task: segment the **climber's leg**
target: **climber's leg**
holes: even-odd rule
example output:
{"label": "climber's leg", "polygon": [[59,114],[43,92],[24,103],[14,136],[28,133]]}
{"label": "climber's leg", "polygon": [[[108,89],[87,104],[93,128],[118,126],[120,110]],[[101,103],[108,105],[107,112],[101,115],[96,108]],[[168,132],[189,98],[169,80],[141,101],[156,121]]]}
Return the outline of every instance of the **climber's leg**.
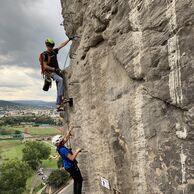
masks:
{"label": "climber's leg", "polygon": [[82,186],[83,179],[80,171],[78,167],[73,167],[69,169],[66,169],[70,174],[74,181],[74,194],[81,194]]}
{"label": "climber's leg", "polygon": [[62,102],[62,98],[64,94],[64,87],[63,78],[56,74],[57,73],[52,73],[52,77],[54,81],[55,80],[56,81],[57,91],[57,96],[56,105],[60,105]]}

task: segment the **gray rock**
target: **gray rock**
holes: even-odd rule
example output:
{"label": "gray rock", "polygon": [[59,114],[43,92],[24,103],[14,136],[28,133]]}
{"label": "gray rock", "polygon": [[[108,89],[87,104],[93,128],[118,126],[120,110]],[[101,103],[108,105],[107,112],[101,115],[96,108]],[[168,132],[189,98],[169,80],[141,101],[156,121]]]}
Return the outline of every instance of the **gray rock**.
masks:
{"label": "gray rock", "polygon": [[[74,107],[70,114],[70,124],[82,127],[75,132],[74,146],[83,147],[85,151],[79,156],[79,164],[84,178],[83,193],[88,194],[106,194],[118,191],[123,194],[192,194],[194,181],[194,107],[194,13],[194,4],[193,0],[105,0],[92,1],[86,0],[79,1],[61,0],[62,6],[62,14],[64,18],[64,26],[68,35],[77,34],[81,39],[74,40],[71,49],[71,53],[76,53],[70,65],[69,74],[69,83],[77,82],[69,87],[70,95],[74,97]],[[105,178],[110,182],[111,191],[102,187],[100,181],[101,176]]]}

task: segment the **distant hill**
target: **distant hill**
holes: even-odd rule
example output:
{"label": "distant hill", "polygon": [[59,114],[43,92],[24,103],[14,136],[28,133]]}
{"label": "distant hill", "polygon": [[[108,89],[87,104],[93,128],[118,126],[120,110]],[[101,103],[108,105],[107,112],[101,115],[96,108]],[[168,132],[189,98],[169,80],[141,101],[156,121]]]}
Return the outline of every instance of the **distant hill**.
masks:
{"label": "distant hill", "polygon": [[2,100],[0,100],[0,107],[17,107],[22,105],[14,102],[13,102]]}
{"label": "distant hill", "polygon": [[37,100],[15,100],[17,101],[12,101],[12,102],[23,105],[27,106],[42,107],[55,107],[55,102],[49,102]]}
{"label": "distant hill", "polygon": [[10,101],[0,100],[0,107],[7,108],[5,107],[20,108],[26,107],[43,108],[51,108],[55,107],[55,103],[53,102],[49,102],[34,100],[22,100]]}

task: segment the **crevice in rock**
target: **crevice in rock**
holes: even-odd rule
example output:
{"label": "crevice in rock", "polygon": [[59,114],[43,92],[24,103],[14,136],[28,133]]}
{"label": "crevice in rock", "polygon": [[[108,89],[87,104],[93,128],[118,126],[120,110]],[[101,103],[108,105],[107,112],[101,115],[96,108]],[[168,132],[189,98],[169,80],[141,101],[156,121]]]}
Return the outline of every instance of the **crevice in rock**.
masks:
{"label": "crevice in rock", "polygon": [[153,129],[152,132],[153,133],[145,134],[145,138],[149,140],[150,140],[157,136],[157,133],[155,129]]}
{"label": "crevice in rock", "polygon": [[144,88],[145,91],[147,95],[148,95],[153,98],[163,102],[168,106],[170,106],[174,108],[185,112],[186,111],[188,111],[188,109],[183,107],[178,106],[167,101],[157,96],[155,96],[149,92],[148,91],[148,90]]}
{"label": "crevice in rock", "polygon": [[140,78],[136,77],[133,77],[129,76],[132,80],[136,82],[143,83],[145,82],[145,78],[143,77],[138,77]]}
{"label": "crevice in rock", "polygon": [[109,22],[108,21],[104,21],[99,17],[95,14],[93,14],[94,18],[98,20],[99,22],[100,23],[105,25],[106,28]]}
{"label": "crevice in rock", "polygon": [[100,44],[100,43],[104,41],[104,39],[102,35],[100,34],[95,34],[97,35],[90,39],[92,40],[89,41],[89,45],[90,49],[91,47],[95,47]]}
{"label": "crevice in rock", "polygon": [[[113,51],[113,54],[114,60],[118,62],[122,67],[128,75],[129,78],[133,81],[135,81],[141,83],[145,82],[145,77],[138,77],[130,76],[129,72],[127,71],[125,67],[127,65],[124,65],[115,55]],[[110,49],[111,51],[111,48]]]}
{"label": "crevice in rock", "polygon": [[[113,146],[113,150],[118,150],[119,147],[120,149],[119,150],[125,153],[126,151],[126,147],[125,149],[124,144],[127,145],[126,141],[125,141],[124,137],[122,137],[120,133],[118,132],[120,131],[116,131],[115,127],[112,125],[111,124],[112,133],[113,131],[113,136],[115,139],[115,140],[112,145]],[[124,143],[123,144],[122,146],[120,142]]]}
{"label": "crevice in rock", "polygon": [[130,89],[128,89],[124,90],[124,91],[119,93],[113,97],[111,101],[115,101],[121,99],[122,97],[130,92]]}
{"label": "crevice in rock", "polygon": [[171,19],[167,19],[161,22],[157,25],[149,27],[144,28],[143,31],[143,32],[147,30],[159,32],[165,32],[166,31],[165,28],[168,24],[170,20]]}
{"label": "crevice in rock", "polygon": [[[89,194],[110,192],[99,185],[100,177],[107,178],[112,188],[118,188],[123,194],[178,193],[187,193],[192,192],[193,188],[187,189],[187,183],[181,182],[181,178],[188,181],[192,174],[188,170],[193,166],[187,161],[194,161],[193,152],[194,110],[189,110],[193,106],[193,89],[194,85],[193,78],[193,38],[192,34],[193,20],[193,7],[192,0],[182,1],[171,0],[163,1],[136,0],[132,1],[114,0],[99,1],[79,0],[61,0],[63,4],[64,27],[68,35],[75,31],[82,38],[73,43],[71,51],[77,54],[76,59],[72,63],[72,80],[79,78],[79,82],[69,89],[75,100],[75,107],[72,118],[76,121],[76,125],[82,125],[82,129],[76,132],[78,136],[76,143],[89,149],[89,157],[85,161],[85,155],[79,158],[81,167],[88,177],[84,179],[83,192]],[[187,158],[186,163],[181,163],[181,154]],[[158,165],[156,170],[153,166],[156,160]],[[189,111],[189,118],[185,117]],[[176,127],[180,123],[180,130]],[[184,140],[178,137],[187,137]]]}

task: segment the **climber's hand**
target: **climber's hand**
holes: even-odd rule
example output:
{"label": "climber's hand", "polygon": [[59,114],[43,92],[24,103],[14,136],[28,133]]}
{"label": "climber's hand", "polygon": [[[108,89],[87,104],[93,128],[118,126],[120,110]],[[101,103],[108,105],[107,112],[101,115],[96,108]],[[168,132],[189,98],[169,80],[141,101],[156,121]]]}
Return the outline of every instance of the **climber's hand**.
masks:
{"label": "climber's hand", "polygon": [[61,74],[62,72],[63,71],[59,68],[55,68],[55,72],[58,74]]}
{"label": "climber's hand", "polygon": [[56,68],[55,71],[56,74],[63,78],[64,76],[62,70],[60,68]]}
{"label": "climber's hand", "polygon": [[70,129],[67,134],[69,136],[73,136],[71,132],[73,130],[71,129]]}
{"label": "climber's hand", "polygon": [[82,150],[83,149],[79,148],[75,151],[78,153],[82,151]]}
{"label": "climber's hand", "polygon": [[70,35],[69,40],[73,40],[77,37],[74,35],[72,36],[71,37]]}

